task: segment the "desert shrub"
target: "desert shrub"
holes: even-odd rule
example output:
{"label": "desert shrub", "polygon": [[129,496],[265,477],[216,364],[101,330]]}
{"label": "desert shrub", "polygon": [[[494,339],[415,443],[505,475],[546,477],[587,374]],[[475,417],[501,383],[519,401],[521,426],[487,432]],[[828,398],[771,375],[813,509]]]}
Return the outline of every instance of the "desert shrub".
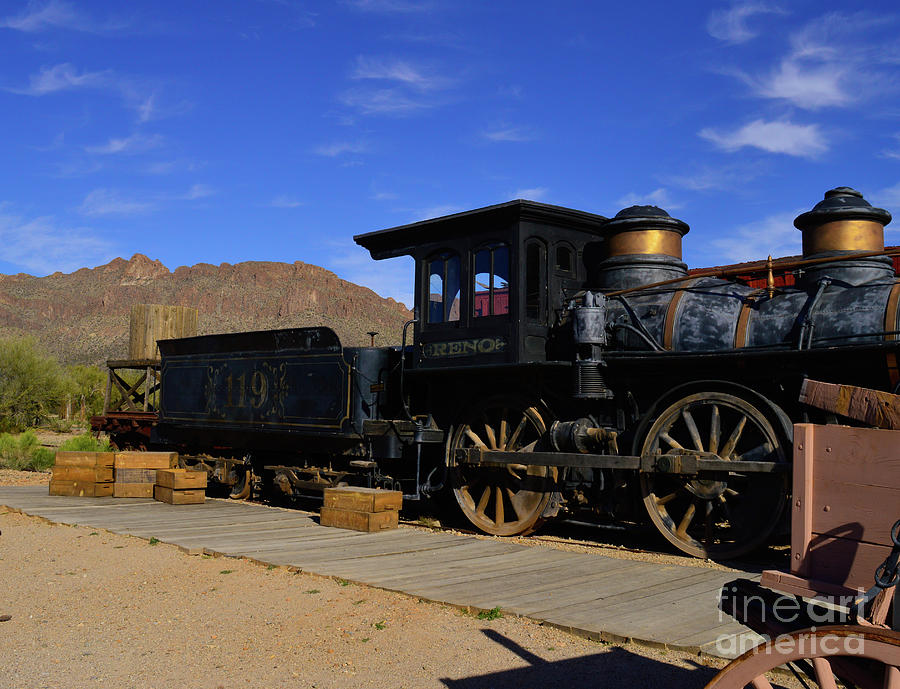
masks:
{"label": "desert shrub", "polygon": [[0,466],[11,469],[19,470],[44,471],[54,464],[55,452],[40,445],[36,436],[33,431],[29,430],[17,435],[6,433],[0,434]]}
{"label": "desert shrub", "polygon": [[74,420],[62,418],[58,416],[53,417],[50,417],[42,427],[58,433],[67,433],[71,431],[74,425]]}
{"label": "desert shrub", "polygon": [[65,370],[68,379],[69,397],[72,404],[72,414],[82,420],[87,420],[90,416],[102,413],[107,376],[106,372],[95,366],[72,365]]}
{"label": "desert shrub", "polygon": [[61,451],[105,452],[110,451],[110,446],[107,438],[97,439],[92,436],[91,433],[87,432],[64,441],[58,448]]}
{"label": "desert shrub", "polygon": [[38,424],[58,409],[67,391],[67,380],[58,362],[40,351],[33,338],[8,338],[0,340],[0,431],[16,432]]}
{"label": "desert shrub", "polygon": [[30,465],[25,468],[35,471],[47,471],[54,465],[55,461],[56,452],[50,448],[42,447],[36,447],[33,452]]}

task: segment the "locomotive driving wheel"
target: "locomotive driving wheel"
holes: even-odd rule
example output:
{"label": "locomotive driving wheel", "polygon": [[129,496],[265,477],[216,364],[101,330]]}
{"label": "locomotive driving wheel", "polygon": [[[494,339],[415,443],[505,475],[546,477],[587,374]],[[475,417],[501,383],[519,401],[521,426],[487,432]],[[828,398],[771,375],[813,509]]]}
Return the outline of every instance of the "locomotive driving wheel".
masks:
{"label": "locomotive driving wheel", "polygon": [[[639,476],[643,501],[652,522],[667,540],[681,550],[693,556],[714,559],[729,559],[745,554],[766,541],[778,522],[786,501],[787,473],[749,473],[729,472],[693,477],[647,471]],[[762,412],[745,399],[729,393],[712,391],[689,395],[672,404],[657,416],[644,436],[640,455],[663,454],[674,450],[687,449],[713,453],[723,460],[787,462],[786,441]]]}
{"label": "locomotive driving wheel", "polygon": [[501,398],[484,403],[472,411],[454,430],[449,441],[447,458],[452,492],[463,514],[475,527],[487,534],[505,536],[526,534],[535,530],[541,523],[542,515],[550,500],[557,475],[557,468],[527,464],[527,458],[523,456],[522,462],[501,467],[493,467],[457,464],[455,460],[455,450],[477,447],[500,451],[529,453],[547,429],[549,413],[541,404],[531,404],[514,399]]}
{"label": "locomotive driving wheel", "polygon": [[[706,685],[705,689],[742,689],[746,687],[761,689],[801,686],[834,689],[838,686],[855,687],[862,689],[900,689],[900,633],[868,627],[844,625],[817,629],[803,630],[779,636],[749,651],[733,661],[721,671]],[[772,672],[780,667],[782,672]]]}

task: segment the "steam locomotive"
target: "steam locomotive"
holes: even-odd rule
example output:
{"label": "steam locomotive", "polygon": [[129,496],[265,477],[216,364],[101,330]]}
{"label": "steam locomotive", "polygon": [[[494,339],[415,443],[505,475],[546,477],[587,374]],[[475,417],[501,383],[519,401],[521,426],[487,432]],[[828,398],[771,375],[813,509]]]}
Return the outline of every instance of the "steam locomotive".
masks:
{"label": "steam locomotive", "polygon": [[680,255],[688,225],[655,206],[632,206],[611,218],[523,199],[354,237],[376,260],[408,255],[415,259],[415,317],[403,328],[401,347],[343,347],[333,330],[317,327],[160,340],[162,393],[155,443],[181,449],[244,498],[254,487],[274,495],[300,496],[344,483],[401,489],[408,501],[435,495],[482,532],[498,535],[526,534],[556,515],[582,514],[633,520],[646,515],[672,545],[693,556],[735,558],[767,541],[779,524],[790,489],[793,422],[819,420],[796,401],[804,377],[888,390],[898,387],[900,283],[884,250],[883,229],[892,216],[843,186],[794,221],[803,236],[803,257],[742,267],[741,272],[766,279],[760,287],[722,271],[689,272]]}

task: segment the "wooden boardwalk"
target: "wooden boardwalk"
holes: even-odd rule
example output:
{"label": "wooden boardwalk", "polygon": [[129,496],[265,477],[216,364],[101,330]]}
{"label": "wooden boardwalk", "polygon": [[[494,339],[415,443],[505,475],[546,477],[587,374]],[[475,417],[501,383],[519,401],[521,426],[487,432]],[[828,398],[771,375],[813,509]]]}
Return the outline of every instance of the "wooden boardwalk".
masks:
{"label": "wooden boardwalk", "polygon": [[373,535],[320,526],[315,519],[301,512],[224,500],[210,500],[202,505],[173,506],[147,499],[50,497],[46,487],[0,487],[0,505],[58,523],[83,525],[173,544],[189,552],[239,557],[392,590],[456,606],[487,610],[498,606],[506,613],[527,616],[582,635],[614,641],[629,640],[727,657],[756,636],[717,610],[717,592],[738,574],[709,569],[611,558],[599,555],[524,546],[502,541],[402,528]]}

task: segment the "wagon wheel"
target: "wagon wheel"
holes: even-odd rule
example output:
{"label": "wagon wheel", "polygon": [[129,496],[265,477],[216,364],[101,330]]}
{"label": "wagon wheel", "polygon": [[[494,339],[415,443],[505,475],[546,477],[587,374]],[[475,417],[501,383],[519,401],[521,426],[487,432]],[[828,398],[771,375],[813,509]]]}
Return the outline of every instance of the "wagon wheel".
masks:
{"label": "wagon wheel", "polygon": [[[714,559],[734,558],[754,549],[766,541],[778,522],[786,502],[787,474],[740,473],[730,472],[710,477],[692,479],[670,474],[648,472],[640,474],[640,484],[644,503],[652,522],[667,540],[681,550],[693,556]],[[787,462],[786,442],[762,412],[742,398],[722,392],[705,392],[684,397],[665,409],[655,420],[644,437],[641,455],[658,454],[684,448],[714,453],[722,460]]]}
{"label": "wagon wheel", "polygon": [[237,500],[244,500],[250,497],[253,483],[253,475],[251,469],[246,466],[235,464],[229,472],[229,479],[235,479],[228,497]]}
{"label": "wagon wheel", "polygon": [[529,453],[546,430],[549,412],[541,405],[505,398],[487,402],[472,411],[465,421],[456,426],[448,444],[448,460],[452,492],[463,514],[475,527],[488,534],[505,536],[526,534],[535,530],[540,524],[542,515],[550,500],[553,490],[549,482],[555,483],[559,471],[555,468],[524,464],[510,464],[504,467],[491,467],[455,464],[455,450],[474,447],[513,452]]}
{"label": "wagon wheel", "polygon": [[[836,689],[839,680],[842,686],[855,687],[862,689],[900,689],[900,633],[866,627],[843,625],[818,629],[802,630],[780,636],[747,652],[730,663],[707,684],[705,689],[741,689],[745,687],[764,689],[798,685],[793,681],[794,677],[802,680],[799,686],[815,686],[824,689]],[[771,671],[785,664],[789,673]]]}

